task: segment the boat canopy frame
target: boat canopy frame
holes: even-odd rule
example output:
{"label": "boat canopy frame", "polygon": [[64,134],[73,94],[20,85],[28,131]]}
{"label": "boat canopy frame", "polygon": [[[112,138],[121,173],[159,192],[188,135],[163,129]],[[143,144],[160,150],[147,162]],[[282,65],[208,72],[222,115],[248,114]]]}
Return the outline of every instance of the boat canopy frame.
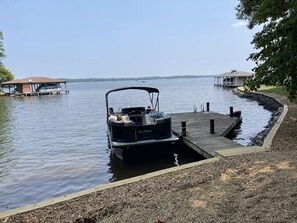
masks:
{"label": "boat canopy frame", "polygon": [[108,99],[108,95],[113,92],[129,90],[140,90],[147,91],[149,95],[150,102],[153,109],[159,111],[159,91],[157,88],[149,87],[122,87],[124,88],[119,88],[108,91],[105,95],[106,106],[107,116],[108,114],[109,108]]}

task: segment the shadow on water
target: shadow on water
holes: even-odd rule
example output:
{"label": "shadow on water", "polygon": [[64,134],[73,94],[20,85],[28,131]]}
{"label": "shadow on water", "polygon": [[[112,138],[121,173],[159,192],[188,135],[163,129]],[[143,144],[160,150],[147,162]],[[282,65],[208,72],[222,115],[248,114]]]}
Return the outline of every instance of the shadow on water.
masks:
{"label": "shadow on water", "polygon": [[[160,170],[193,162],[205,159],[205,158],[182,143],[178,142],[174,144],[165,144],[136,147],[132,149],[126,151],[124,160],[120,159],[110,151],[109,172],[113,175],[109,182],[113,182],[148,173]],[[240,142],[241,138],[237,138],[239,137],[242,130],[241,127],[242,122],[239,122],[234,128],[226,137],[227,138],[234,141],[238,143]],[[108,145],[110,149],[110,145],[108,144]]]}
{"label": "shadow on water", "polygon": [[174,144],[158,145],[137,147],[128,151],[125,155],[126,155],[124,160],[121,160],[117,157],[111,153],[110,154],[109,172],[112,173],[112,177],[109,182],[112,182],[144,174],[156,171],[197,161],[205,159],[197,153],[190,149],[186,146],[180,143],[176,143]]}
{"label": "shadow on water", "polygon": [[234,142],[239,143],[240,143],[241,140],[245,140],[239,137],[242,132],[242,127],[241,129],[242,121],[240,121],[240,123],[239,121],[235,127],[234,127],[232,131],[229,132],[229,134],[227,134],[226,138],[227,138],[234,141]]}

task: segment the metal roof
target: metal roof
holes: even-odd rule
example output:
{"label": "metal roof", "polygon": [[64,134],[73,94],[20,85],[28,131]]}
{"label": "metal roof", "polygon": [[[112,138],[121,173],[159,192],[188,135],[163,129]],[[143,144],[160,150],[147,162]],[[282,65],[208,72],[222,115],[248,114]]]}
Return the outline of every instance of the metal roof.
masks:
{"label": "metal roof", "polygon": [[66,83],[66,81],[64,80],[50,78],[44,77],[26,77],[28,78],[21,79],[17,79],[10,81],[6,81],[8,82],[1,83],[1,85],[7,85],[24,84],[30,83],[34,84],[51,83]]}
{"label": "metal roof", "polygon": [[227,72],[217,75],[217,77],[252,77],[253,75],[253,73],[241,71],[237,71],[233,70],[234,71]]}

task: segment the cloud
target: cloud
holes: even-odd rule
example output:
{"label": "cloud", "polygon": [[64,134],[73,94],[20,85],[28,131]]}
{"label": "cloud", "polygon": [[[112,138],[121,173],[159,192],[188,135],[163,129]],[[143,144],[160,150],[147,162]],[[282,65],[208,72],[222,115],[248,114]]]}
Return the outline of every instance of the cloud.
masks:
{"label": "cloud", "polygon": [[237,22],[233,24],[232,25],[233,28],[239,28],[247,26],[247,22],[245,21],[240,21],[238,22]]}

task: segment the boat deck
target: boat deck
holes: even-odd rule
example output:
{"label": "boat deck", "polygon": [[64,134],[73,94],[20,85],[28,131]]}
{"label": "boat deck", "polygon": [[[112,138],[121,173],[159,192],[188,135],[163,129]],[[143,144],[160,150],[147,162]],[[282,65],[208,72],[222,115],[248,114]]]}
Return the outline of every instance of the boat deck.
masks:
{"label": "boat deck", "polygon": [[[215,151],[237,148],[243,146],[224,137],[240,122],[240,119],[236,117],[230,117],[229,115],[225,115],[213,112],[190,112],[188,113],[182,113],[170,114],[172,121],[172,130],[174,134],[180,137],[181,141],[194,150],[206,158],[210,158],[215,156]],[[214,132],[212,135],[210,132],[210,121],[212,118],[214,121]],[[182,132],[181,122],[186,122],[186,134],[183,136]]]}

